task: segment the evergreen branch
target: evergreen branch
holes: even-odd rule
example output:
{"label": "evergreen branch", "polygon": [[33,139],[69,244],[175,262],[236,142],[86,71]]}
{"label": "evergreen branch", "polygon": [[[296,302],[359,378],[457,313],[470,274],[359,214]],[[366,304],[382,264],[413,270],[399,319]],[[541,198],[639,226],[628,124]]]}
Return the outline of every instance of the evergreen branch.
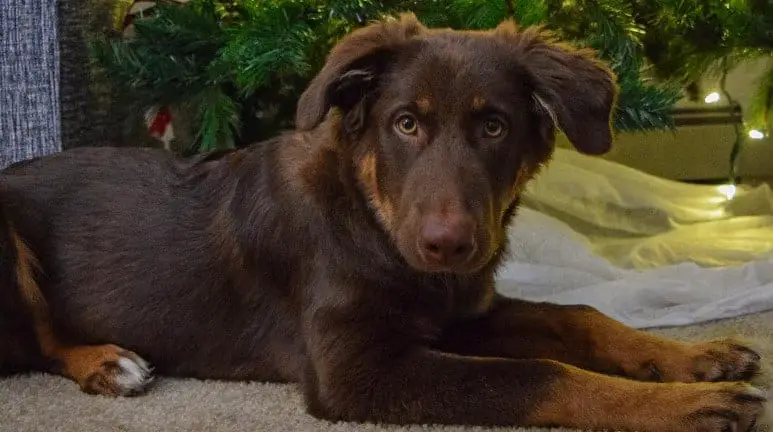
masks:
{"label": "evergreen branch", "polygon": [[603,58],[610,60],[612,68],[616,70],[625,69],[639,69],[642,65],[641,41],[640,36],[645,32],[634,20],[630,8],[625,6],[623,0],[614,0],[607,2],[599,2],[591,1],[585,10],[586,19],[590,21],[590,25],[587,31],[588,35],[585,38],[586,43],[597,50]]}
{"label": "evergreen branch", "polygon": [[462,16],[464,27],[472,29],[488,29],[496,26],[508,17],[508,12],[507,3],[503,0],[453,0],[453,8],[460,18]]}
{"label": "evergreen branch", "polygon": [[630,74],[619,78],[619,83],[622,90],[619,96],[617,109],[614,116],[614,128],[619,132],[666,129],[673,129],[674,125],[671,110],[676,103],[682,96],[681,87],[674,85],[656,86],[640,79],[637,75]]}
{"label": "evergreen branch", "polygon": [[194,144],[197,151],[208,151],[223,148],[231,148],[235,146],[235,136],[241,125],[239,117],[239,104],[217,87],[209,87],[189,101],[190,106],[196,107],[196,120],[199,125]]}
{"label": "evergreen branch", "polygon": [[143,47],[152,52],[161,55],[179,56],[192,55],[203,56],[207,61],[215,55],[217,50],[224,42],[227,36],[219,22],[215,7],[208,1],[191,3],[200,7],[195,8],[175,3],[160,3],[156,6],[155,13],[152,17],[135,21],[135,40],[142,41]]}
{"label": "evergreen branch", "polygon": [[453,3],[447,1],[431,0],[424,2],[420,2],[412,9],[420,20],[426,25],[432,27],[437,27],[464,28],[463,19],[460,15],[454,12]]}
{"label": "evergreen branch", "polygon": [[[271,75],[283,74],[292,71],[301,75],[308,73],[310,67],[305,58],[305,49],[310,42],[311,31],[304,22],[294,22],[295,16],[278,4],[262,9],[259,15],[248,21],[250,25],[243,25],[227,30],[227,42],[218,52],[218,56],[208,67],[211,82],[232,82],[244,96],[251,94],[269,83]],[[296,10],[296,14],[301,12]]]}
{"label": "evergreen branch", "polygon": [[548,19],[548,6],[545,0],[530,0],[526,1],[522,0],[509,0],[509,2],[514,3],[512,13],[517,23],[523,27],[542,24],[546,23]]}

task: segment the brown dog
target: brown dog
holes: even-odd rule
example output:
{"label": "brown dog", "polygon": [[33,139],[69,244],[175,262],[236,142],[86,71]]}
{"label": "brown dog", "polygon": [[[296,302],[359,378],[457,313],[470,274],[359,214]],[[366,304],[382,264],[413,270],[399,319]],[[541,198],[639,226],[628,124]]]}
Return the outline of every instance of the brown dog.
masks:
{"label": "brown dog", "polygon": [[602,153],[611,145],[610,117],[617,92],[611,72],[588,53],[556,44],[545,32],[518,29],[508,21],[489,33],[428,30],[408,14],[399,20],[373,24],[348,36],[334,50],[299,102],[296,131],[245,149],[183,161],[161,151],[109,148],[76,150],[15,165],[0,177],[0,368],[5,372],[41,370],[62,374],[78,383],[85,392],[116,396],[141,392],[151,377],[145,358],[163,375],[221,379],[301,382],[310,414],[326,419],[402,423],[555,425],[647,431],[745,431],[755,422],[765,396],[742,381],[758,372],[759,355],[731,340],[692,345],[660,338],[620,325],[590,308],[536,304],[499,297],[494,291],[494,273],[506,250],[506,228],[515,214],[520,191],[550,155],[557,125],[581,152]]}

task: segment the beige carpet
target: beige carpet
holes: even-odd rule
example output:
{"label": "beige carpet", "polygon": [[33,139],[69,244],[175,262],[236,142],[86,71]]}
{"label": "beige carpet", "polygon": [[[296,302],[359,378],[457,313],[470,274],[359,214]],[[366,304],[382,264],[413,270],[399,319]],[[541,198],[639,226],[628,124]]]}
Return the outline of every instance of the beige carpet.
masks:
{"label": "beige carpet", "polygon": [[[0,381],[0,432],[44,431],[48,432],[163,431],[249,432],[276,431],[422,431],[426,432],[487,431],[492,429],[476,428],[417,426],[406,428],[348,424],[332,424],[315,420],[304,413],[299,392],[291,385],[270,385],[251,383],[204,382],[189,380],[160,379],[146,396],[128,399],[111,399],[84,395],[71,383],[61,378],[51,376],[36,375],[16,377]],[[691,327],[660,330],[657,332],[684,339],[701,339],[739,335],[755,339],[768,369],[773,366],[773,311],[765,313]],[[773,387],[770,379],[763,377],[757,383],[764,387]],[[526,431],[525,429],[505,428],[496,431]],[[529,432],[548,431],[544,429],[530,429]]]}

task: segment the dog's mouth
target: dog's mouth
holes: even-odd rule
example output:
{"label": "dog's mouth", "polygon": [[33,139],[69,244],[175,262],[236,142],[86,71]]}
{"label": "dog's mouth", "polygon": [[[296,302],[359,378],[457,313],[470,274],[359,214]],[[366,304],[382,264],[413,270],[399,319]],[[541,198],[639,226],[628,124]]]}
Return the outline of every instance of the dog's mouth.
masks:
{"label": "dog's mouth", "polygon": [[409,251],[400,251],[402,256],[406,259],[407,263],[414,269],[424,273],[443,273],[461,275],[469,275],[477,273],[487,264],[488,260],[484,255],[476,250],[471,253],[467,259],[452,258],[444,258],[440,259],[429,256],[427,252],[422,250],[419,246],[415,246]]}

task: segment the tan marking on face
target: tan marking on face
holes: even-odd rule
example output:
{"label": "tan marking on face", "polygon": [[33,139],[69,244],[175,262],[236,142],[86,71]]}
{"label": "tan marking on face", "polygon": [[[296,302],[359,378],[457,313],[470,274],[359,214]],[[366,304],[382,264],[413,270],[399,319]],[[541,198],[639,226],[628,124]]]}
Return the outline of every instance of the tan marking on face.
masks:
{"label": "tan marking on face", "polygon": [[480,96],[475,96],[473,99],[472,106],[473,111],[478,111],[484,108],[486,102],[485,98],[484,98]]}
{"label": "tan marking on face", "polygon": [[416,104],[421,114],[426,115],[430,112],[432,107],[432,103],[429,97],[423,96],[416,100]]}
{"label": "tan marking on face", "polygon": [[378,187],[377,174],[377,162],[374,153],[368,153],[360,162],[358,168],[358,179],[364,190],[379,219],[387,230],[391,230],[394,224],[394,207],[390,200],[382,194]]}
{"label": "tan marking on face", "polygon": [[516,180],[513,188],[515,193],[520,193],[534,176],[534,172],[533,168],[527,164],[523,164],[518,170]]}
{"label": "tan marking on face", "polygon": [[518,170],[515,181],[511,187],[505,192],[504,201],[505,205],[502,208],[502,212],[504,213],[508,207],[524,190],[529,181],[534,177],[534,172],[529,164],[523,164]]}

